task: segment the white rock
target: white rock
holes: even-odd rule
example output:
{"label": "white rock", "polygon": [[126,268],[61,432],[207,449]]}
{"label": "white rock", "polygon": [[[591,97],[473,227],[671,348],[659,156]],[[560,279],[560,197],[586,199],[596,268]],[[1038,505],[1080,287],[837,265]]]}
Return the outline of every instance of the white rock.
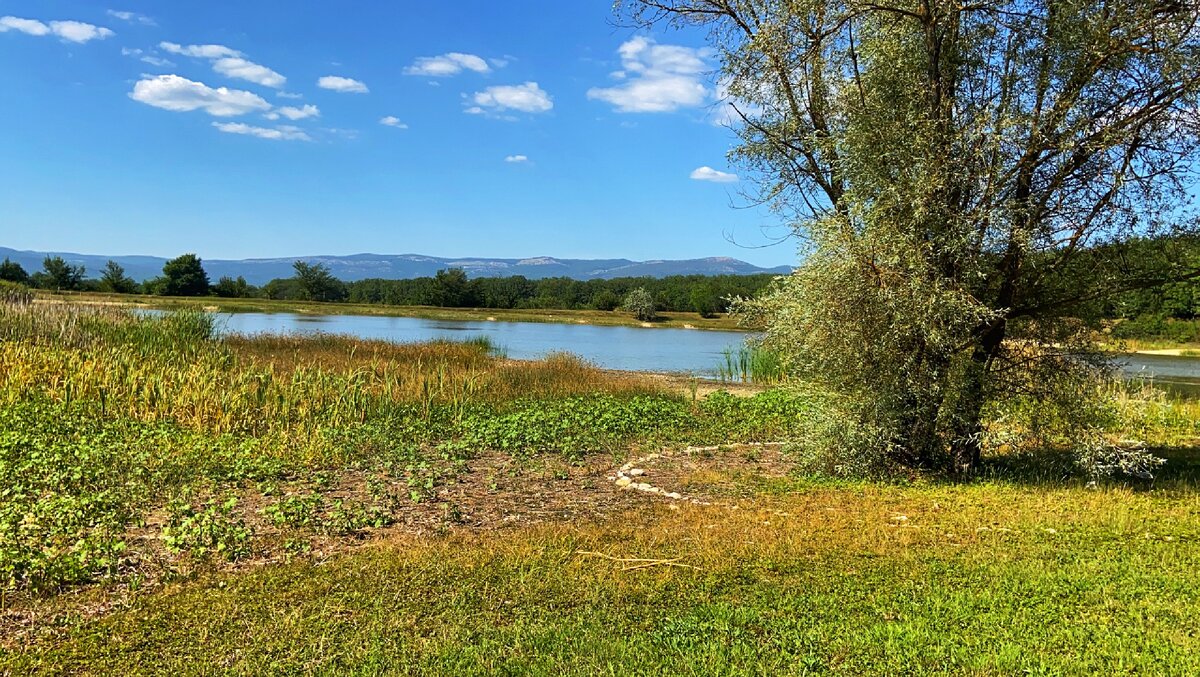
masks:
{"label": "white rock", "polygon": [[630,475],[635,477],[645,475],[645,469],[636,468],[629,471]]}
{"label": "white rock", "polygon": [[622,477],[616,480],[616,486],[621,487],[626,487],[632,485],[632,480],[627,477]]}

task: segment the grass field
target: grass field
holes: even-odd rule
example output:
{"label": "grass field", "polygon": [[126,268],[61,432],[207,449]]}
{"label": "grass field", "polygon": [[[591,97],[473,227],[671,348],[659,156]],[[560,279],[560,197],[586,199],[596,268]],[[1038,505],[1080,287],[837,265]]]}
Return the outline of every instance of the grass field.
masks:
{"label": "grass field", "polygon": [[227,313],[251,312],[266,313],[293,313],[315,315],[351,315],[405,317],[450,321],[494,321],[583,324],[661,328],[687,328],[734,331],[744,330],[732,316],[720,314],[712,318],[702,318],[697,313],[661,312],[659,319],[651,323],[640,322],[630,313],[620,311],[532,309],[480,309],[289,301],[262,299],[228,299],[213,297],[171,297],[93,293],[60,292],[53,294],[44,294],[42,298],[80,303],[103,304],[171,310],[188,309]]}
{"label": "grass field", "polygon": [[[799,475],[787,448],[767,443],[803,436],[809,407],[804,397],[781,388],[739,398],[718,392],[703,396],[683,384],[600,371],[567,356],[520,364],[496,356],[486,342],[397,345],[338,337],[213,338],[211,319],[194,311],[141,319],[115,307],[0,306],[0,674],[882,674],[1196,674],[1200,669],[1200,450],[1200,406],[1135,389],[1118,393],[1113,435],[1140,437],[1170,460],[1153,481],[1091,483],[1055,452],[991,455],[981,478],[965,484],[911,473],[885,481],[826,481]],[[652,491],[620,490],[612,479],[631,466]]]}

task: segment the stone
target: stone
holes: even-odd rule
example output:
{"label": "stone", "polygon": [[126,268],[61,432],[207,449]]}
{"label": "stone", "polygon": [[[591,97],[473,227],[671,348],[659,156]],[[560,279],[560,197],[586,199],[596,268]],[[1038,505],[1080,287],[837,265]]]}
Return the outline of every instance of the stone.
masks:
{"label": "stone", "polygon": [[645,469],[636,468],[629,471],[630,475],[635,477],[645,475]]}
{"label": "stone", "polygon": [[627,477],[622,477],[616,480],[616,486],[621,487],[626,487],[632,485],[632,480]]}

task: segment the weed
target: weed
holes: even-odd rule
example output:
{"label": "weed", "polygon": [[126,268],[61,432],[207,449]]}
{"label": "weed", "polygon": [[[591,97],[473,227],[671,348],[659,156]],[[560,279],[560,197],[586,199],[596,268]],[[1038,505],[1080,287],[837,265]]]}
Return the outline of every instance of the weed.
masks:
{"label": "weed", "polygon": [[320,494],[315,493],[289,495],[263,509],[264,514],[276,527],[305,528],[314,527],[318,521],[319,514],[324,502]]}
{"label": "weed", "polygon": [[163,541],[167,548],[175,552],[186,553],[198,559],[214,556],[230,561],[235,561],[249,557],[251,532],[242,518],[234,513],[238,502],[237,497],[232,496],[221,499],[213,499],[199,505],[185,499],[176,499],[168,505],[169,520],[162,533]]}

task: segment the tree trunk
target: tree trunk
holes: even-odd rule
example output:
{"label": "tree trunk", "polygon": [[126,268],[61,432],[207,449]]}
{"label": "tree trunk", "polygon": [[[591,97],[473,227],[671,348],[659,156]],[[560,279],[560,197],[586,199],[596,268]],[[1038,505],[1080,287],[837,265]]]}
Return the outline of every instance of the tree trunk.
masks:
{"label": "tree trunk", "polygon": [[993,360],[999,352],[1007,331],[1007,322],[1001,319],[987,326],[974,347],[961,386],[955,411],[954,437],[951,442],[953,472],[965,476],[975,473],[979,465],[982,448],[982,411],[986,398],[986,386],[989,370]]}

